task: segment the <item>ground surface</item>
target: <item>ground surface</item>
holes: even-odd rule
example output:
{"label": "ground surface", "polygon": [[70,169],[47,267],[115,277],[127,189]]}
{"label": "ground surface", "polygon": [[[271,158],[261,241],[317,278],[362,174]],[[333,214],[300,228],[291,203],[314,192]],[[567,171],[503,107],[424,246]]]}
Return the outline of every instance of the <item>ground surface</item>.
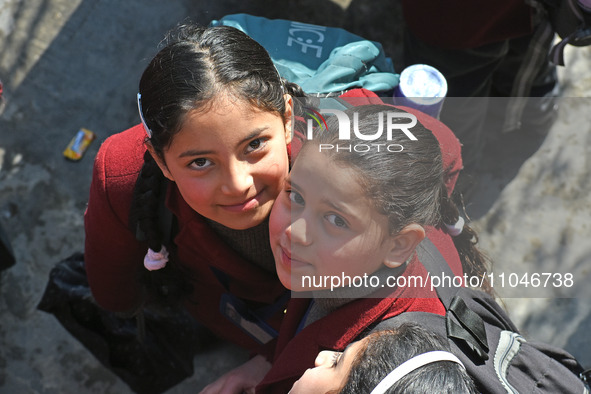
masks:
{"label": "ground surface", "polygon": [[[236,0],[207,1],[105,0],[0,0],[0,79],[4,82],[7,103],[0,118],[0,221],[9,234],[19,262],[2,274],[0,285],[0,393],[126,393],[130,390],[65,332],[52,316],[35,310],[52,266],[59,260],[83,248],[83,217],[90,180],[92,159],[101,143],[95,141],[81,162],[65,162],[61,152],[80,126],[94,130],[99,141],[138,122],[135,98],[139,76],[167,30],[186,17],[203,24],[227,14],[241,12],[335,26],[343,26],[382,43],[397,65],[400,58],[400,20],[397,2],[379,1],[370,6],[360,1],[313,1],[270,3],[266,1],[241,2]],[[591,288],[588,284],[591,264],[591,98],[591,58],[591,50],[569,48],[566,67],[559,70],[564,99],[560,103],[558,119],[545,138],[528,132],[502,136],[492,129],[479,186],[466,208],[481,236],[481,245],[493,258],[497,272],[515,273],[557,271],[574,274],[576,287],[570,292],[565,286],[535,294],[544,298],[529,298],[525,292],[504,300],[513,318],[529,337],[562,346],[580,358],[587,367],[591,367]],[[174,393],[196,392],[211,379],[246,357],[231,346],[222,346],[197,357],[195,375],[169,392]],[[500,295],[510,295],[499,288]]]}

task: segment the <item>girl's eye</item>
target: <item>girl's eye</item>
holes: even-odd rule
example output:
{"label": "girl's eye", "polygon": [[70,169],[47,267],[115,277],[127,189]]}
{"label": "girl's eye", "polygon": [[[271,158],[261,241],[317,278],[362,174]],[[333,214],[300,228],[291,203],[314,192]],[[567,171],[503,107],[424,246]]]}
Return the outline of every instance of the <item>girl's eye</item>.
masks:
{"label": "girl's eye", "polygon": [[261,138],[256,138],[249,143],[247,149],[246,149],[248,153],[255,151],[260,149],[266,145],[266,140],[265,140]]}
{"label": "girl's eye", "polygon": [[342,354],[341,352],[334,352],[333,355],[333,361],[332,368],[335,368],[338,364],[339,361]]}
{"label": "girl's eye", "polygon": [[330,214],[325,216],[325,217],[328,221],[328,222],[337,227],[342,228],[348,228],[348,225],[346,220],[340,216],[335,214]]}
{"label": "girl's eye", "polygon": [[209,159],[203,158],[199,158],[194,160],[189,164],[192,168],[201,170],[209,167],[213,164]]}
{"label": "girl's eye", "polygon": [[305,201],[301,194],[293,190],[286,190],[287,194],[288,193],[290,201],[293,203],[300,205],[305,205]]}

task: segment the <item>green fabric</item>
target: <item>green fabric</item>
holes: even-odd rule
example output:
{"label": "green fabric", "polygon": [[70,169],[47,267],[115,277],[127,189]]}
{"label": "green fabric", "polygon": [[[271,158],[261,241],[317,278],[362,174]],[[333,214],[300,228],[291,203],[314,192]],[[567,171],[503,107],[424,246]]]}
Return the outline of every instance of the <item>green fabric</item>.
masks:
{"label": "green fabric", "polygon": [[270,54],[281,76],[300,85],[306,93],[326,93],[337,92],[360,87],[376,92],[389,91],[398,85],[399,76],[394,70],[391,59],[387,58],[380,43],[370,41],[339,28],[320,26],[285,20],[275,20],[243,14],[233,14],[211,22],[212,26],[226,25],[238,28],[260,43]]}

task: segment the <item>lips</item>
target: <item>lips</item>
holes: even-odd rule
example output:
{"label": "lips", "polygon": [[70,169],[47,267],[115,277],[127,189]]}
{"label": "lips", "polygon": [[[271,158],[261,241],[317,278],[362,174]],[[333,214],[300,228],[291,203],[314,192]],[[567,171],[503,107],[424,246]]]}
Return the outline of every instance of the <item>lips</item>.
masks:
{"label": "lips", "polygon": [[310,266],[310,264],[300,259],[298,256],[292,257],[290,250],[281,246],[280,245],[281,251],[281,259],[283,264],[290,269],[295,268],[307,266]]}
{"label": "lips", "polygon": [[233,213],[239,213],[248,211],[256,208],[262,205],[261,196],[262,198],[263,190],[253,197],[243,201],[237,204],[227,204],[229,205],[220,204],[221,207],[226,210]]}

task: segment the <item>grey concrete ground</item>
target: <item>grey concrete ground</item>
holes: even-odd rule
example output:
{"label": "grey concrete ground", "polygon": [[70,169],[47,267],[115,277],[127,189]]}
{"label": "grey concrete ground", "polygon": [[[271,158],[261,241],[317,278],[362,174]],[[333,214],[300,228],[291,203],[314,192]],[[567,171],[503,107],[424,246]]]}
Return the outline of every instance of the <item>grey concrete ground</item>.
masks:
{"label": "grey concrete ground", "polygon": [[[379,13],[362,1],[241,2],[237,0],[177,0],[165,2],[152,0],[0,0],[0,79],[4,82],[7,103],[0,117],[0,222],[10,235],[18,263],[2,274],[0,285],[0,393],[126,393],[130,390],[65,332],[53,317],[36,310],[51,267],[59,260],[83,248],[83,214],[87,198],[93,157],[103,139],[138,122],[135,98],[139,76],[167,30],[186,18],[203,23],[230,13],[242,12],[321,24],[345,26],[369,38],[381,41],[397,64],[400,54],[400,22],[397,2],[379,1]],[[591,368],[591,289],[587,284],[591,259],[591,161],[591,98],[591,53],[589,48],[569,49],[566,68],[561,69],[560,80],[566,97],[561,103],[558,120],[544,139],[524,134],[496,137],[485,155],[480,185],[467,209],[481,235],[481,243],[495,261],[497,272],[516,273],[556,270],[573,273],[577,285],[574,294],[564,294],[565,288],[552,289],[541,298],[508,298],[504,300],[516,322],[532,338],[564,346]],[[245,353],[226,345],[196,357],[195,375],[169,392],[174,393],[196,392],[211,379],[245,358]],[[81,162],[67,162],[62,155],[63,150],[80,126],[93,130],[98,136]]]}

